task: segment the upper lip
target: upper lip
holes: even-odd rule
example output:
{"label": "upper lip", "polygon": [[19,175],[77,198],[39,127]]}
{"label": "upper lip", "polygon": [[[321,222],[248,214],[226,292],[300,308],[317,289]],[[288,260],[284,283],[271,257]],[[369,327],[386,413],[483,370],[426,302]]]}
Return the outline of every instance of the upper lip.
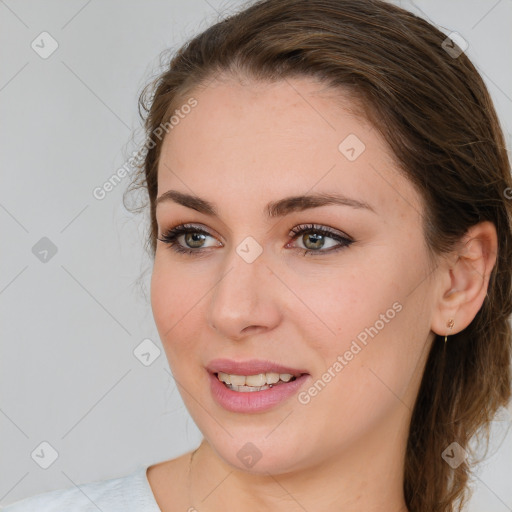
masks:
{"label": "upper lip", "polygon": [[296,377],[308,372],[304,369],[292,368],[266,360],[255,359],[243,361],[238,361],[226,359],[214,359],[205,368],[211,373],[216,373],[220,372],[235,375],[255,375],[263,373],[269,373],[290,374]]}

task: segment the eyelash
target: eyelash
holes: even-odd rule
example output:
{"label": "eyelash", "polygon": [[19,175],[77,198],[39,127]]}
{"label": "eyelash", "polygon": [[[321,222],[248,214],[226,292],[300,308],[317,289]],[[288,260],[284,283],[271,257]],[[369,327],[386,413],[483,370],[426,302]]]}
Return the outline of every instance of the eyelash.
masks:
{"label": "eyelash", "polygon": [[[344,249],[351,245],[354,241],[347,237],[341,235],[327,228],[313,224],[306,224],[298,226],[291,230],[289,236],[293,236],[292,242],[304,233],[311,232],[329,237],[341,243],[339,246],[325,250],[314,250],[298,248],[293,248],[303,252],[303,256],[331,253]],[[190,224],[182,224],[168,230],[157,239],[164,243],[168,244],[171,249],[177,253],[199,256],[204,255],[204,249],[187,249],[177,243],[177,239],[183,234],[196,233],[212,236],[209,232]]]}

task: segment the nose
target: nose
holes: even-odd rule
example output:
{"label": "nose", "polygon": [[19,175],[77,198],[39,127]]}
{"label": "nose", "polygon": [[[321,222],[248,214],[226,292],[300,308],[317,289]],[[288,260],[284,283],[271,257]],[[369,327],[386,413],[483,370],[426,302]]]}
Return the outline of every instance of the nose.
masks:
{"label": "nose", "polygon": [[225,338],[240,340],[259,331],[263,332],[274,329],[280,321],[282,313],[279,306],[280,283],[269,266],[264,253],[260,254],[255,260],[250,263],[233,250],[214,286],[208,308],[208,324],[217,331]]}

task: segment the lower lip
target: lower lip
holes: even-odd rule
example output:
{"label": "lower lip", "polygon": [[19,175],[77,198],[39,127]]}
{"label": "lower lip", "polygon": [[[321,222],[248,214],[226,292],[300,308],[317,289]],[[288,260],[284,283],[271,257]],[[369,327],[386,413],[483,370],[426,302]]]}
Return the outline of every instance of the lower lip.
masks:
{"label": "lower lip", "polygon": [[304,374],[292,381],[287,383],[282,383],[265,390],[249,392],[238,392],[228,388],[213,374],[209,372],[211,393],[218,404],[228,411],[234,412],[245,413],[262,412],[270,409],[276,406],[295,394],[308,378],[309,374]]}

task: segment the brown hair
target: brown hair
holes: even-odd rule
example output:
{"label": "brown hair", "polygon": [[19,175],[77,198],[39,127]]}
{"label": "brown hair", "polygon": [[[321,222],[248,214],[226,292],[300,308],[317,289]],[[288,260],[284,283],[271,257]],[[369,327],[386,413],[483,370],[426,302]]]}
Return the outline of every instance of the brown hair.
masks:
{"label": "brown hair", "polygon": [[424,237],[433,255],[450,251],[471,226],[488,219],[496,226],[498,237],[498,254],[484,303],[469,327],[451,337],[446,347],[438,336],[431,348],[412,416],[405,458],[404,493],[409,512],[447,512],[459,501],[459,511],[468,499],[470,467],[468,459],[454,469],[440,455],[454,441],[473,455],[469,441],[485,429],[485,439],[489,442],[489,425],[499,408],[508,404],[511,394],[511,330],[508,320],[512,311],[512,213],[507,191],[512,191],[510,165],[501,128],[488,92],[478,72],[464,53],[457,57],[445,50],[446,35],[424,20],[407,11],[379,0],[266,0],[254,2],[197,35],[176,52],[166,70],[144,89],[139,100],[139,111],[145,123],[147,154],[131,187],[144,189],[149,197],[150,233],[147,241],[154,257],[158,232],[155,216],[158,162],[163,139],[154,136],[169,117],[189,93],[221,73],[271,82],[298,75],[316,78],[362,101],[366,115],[388,142],[404,175],[415,185],[425,202]]}

